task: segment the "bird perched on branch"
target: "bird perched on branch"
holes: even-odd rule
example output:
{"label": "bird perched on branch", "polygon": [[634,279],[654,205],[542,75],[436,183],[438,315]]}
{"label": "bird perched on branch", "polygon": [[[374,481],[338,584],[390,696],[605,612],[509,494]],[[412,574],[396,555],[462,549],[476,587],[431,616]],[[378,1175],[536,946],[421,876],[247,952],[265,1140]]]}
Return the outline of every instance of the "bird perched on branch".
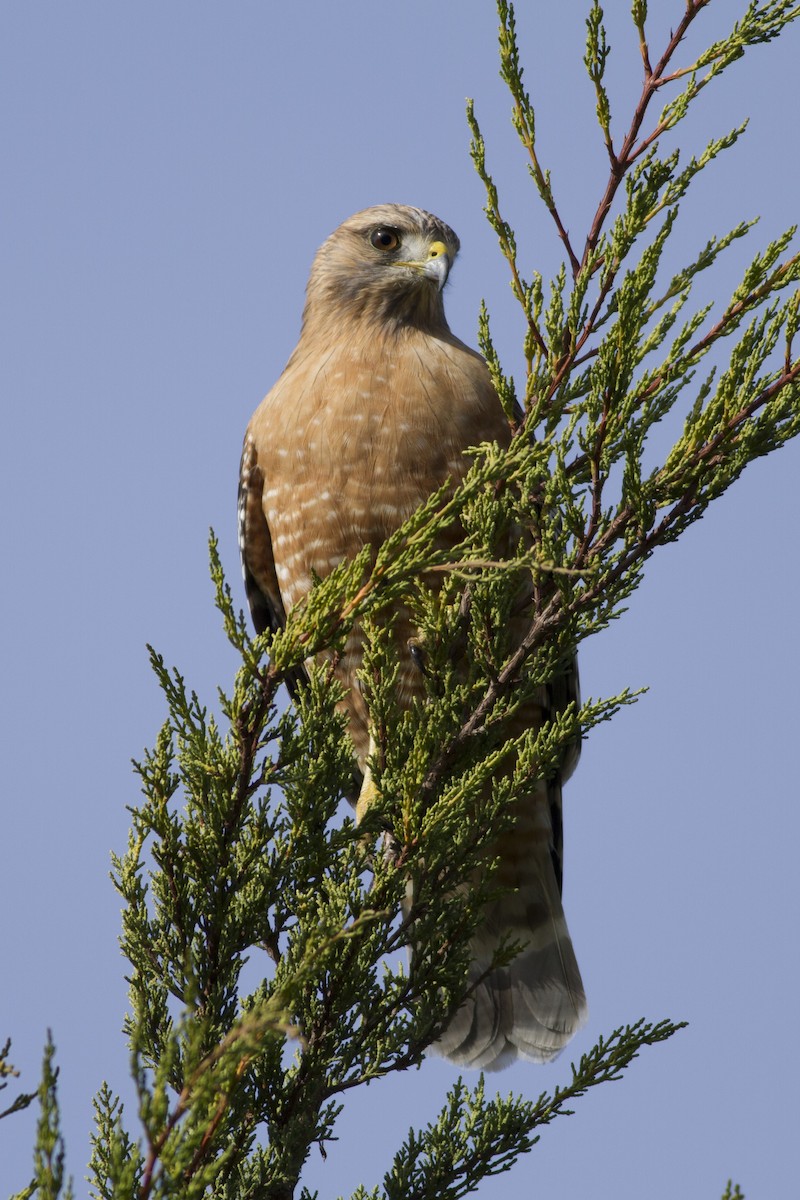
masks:
{"label": "bird perched on branch", "polygon": [[[354,214],[323,243],[312,265],[299,341],[282,375],[251,418],[244,441],[239,496],[239,536],[246,590],[256,630],[277,629],[318,578],[369,544],[377,548],[448,478],[456,484],[468,471],[464,450],[490,440],[507,447],[512,434],[483,358],[452,335],[445,318],[442,291],[460,244],[452,229],[432,215],[411,206],[382,205]],[[473,946],[472,982],[485,972],[501,939],[508,936],[525,947],[509,966],[493,970],[455,1014],[436,1048],[454,1063],[494,1070],[519,1056],[541,1062],[554,1058],[586,1018],[584,993],[561,903],[561,778],[539,782],[521,802],[515,828],[495,843],[501,860],[497,880],[510,890],[489,905]],[[347,689],[345,702],[356,756],[362,773],[370,750],[368,712],[356,679],[363,652],[356,626],[335,669]],[[419,656],[406,612],[400,613],[398,694],[403,704],[422,693]],[[576,695],[574,663],[563,679],[561,706]],[[550,715],[542,705],[532,719],[545,720]]]}

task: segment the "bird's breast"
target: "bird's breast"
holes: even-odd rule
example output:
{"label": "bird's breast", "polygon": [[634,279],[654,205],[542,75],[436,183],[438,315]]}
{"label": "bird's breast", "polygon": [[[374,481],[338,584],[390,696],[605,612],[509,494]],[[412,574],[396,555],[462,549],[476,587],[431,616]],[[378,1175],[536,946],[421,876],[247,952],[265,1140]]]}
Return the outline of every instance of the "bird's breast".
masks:
{"label": "bird's breast", "polygon": [[301,371],[276,389],[269,417],[268,460],[265,464],[264,508],[271,535],[278,579],[287,605],[294,605],[310,587],[313,572],[323,577],[344,559],[352,557],[366,544],[381,545],[447,478],[458,483],[470,464],[463,451],[480,441],[498,435],[497,417],[504,421],[496,395],[489,393],[491,421],[486,418],[487,396],[445,358],[421,366],[418,352],[366,358],[357,354],[333,356],[307,380]]}

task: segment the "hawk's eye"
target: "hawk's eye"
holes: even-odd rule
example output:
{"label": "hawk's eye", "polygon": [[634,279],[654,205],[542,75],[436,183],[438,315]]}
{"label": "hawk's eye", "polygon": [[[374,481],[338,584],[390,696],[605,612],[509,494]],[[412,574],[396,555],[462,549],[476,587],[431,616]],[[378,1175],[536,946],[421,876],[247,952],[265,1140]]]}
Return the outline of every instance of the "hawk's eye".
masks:
{"label": "hawk's eye", "polygon": [[370,238],[371,243],[375,248],[388,252],[396,249],[400,243],[400,238],[396,230],[386,227],[381,227],[373,231]]}

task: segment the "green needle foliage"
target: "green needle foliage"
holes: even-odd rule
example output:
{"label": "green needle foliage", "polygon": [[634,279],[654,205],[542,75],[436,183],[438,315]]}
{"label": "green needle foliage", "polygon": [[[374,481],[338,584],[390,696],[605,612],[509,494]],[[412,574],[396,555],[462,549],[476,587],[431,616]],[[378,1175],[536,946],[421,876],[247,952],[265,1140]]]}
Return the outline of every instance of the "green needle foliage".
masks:
{"label": "green needle foliage", "polygon": [[[709,241],[680,268],[670,261],[670,241],[688,188],[743,134],[743,126],[717,137],[694,157],[662,149],[701,91],[754,46],[776,38],[800,10],[783,0],[752,4],[726,37],[685,63],[693,22],[713,0],[681,0],[670,40],[658,54],[648,45],[646,0],[631,5],[645,81],[628,126],[616,120],[605,81],[610,49],[599,3],[589,6],[585,60],[609,168],[583,242],[568,233],[549,173],[538,157],[534,107],[525,86],[512,5],[498,0],[501,72],[535,192],[551,217],[565,262],[549,284],[521,262],[471,103],[472,154],[522,317],[525,373],[519,384],[501,369],[484,307],[480,320],[481,345],[517,434],[508,452],[481,446],[462,486],[441,488],[395,536],[322,579],[279,634],[252,637],[228,590],[212,537],[212,571],[225,632],[242,659],[232,691],[218,696],[218,717],[154,651],[151,660],[169,712],[154,747],[137,766],[143,792],[125,853],[114,860],[114,879],[125,904],[122,947],[129,964],[130,1010],[126,1027],[138,1100],[136,1123],[107,1086],[97,1095],[91,1194],[109,1200],[211,1196],[226,1200],[311,1200],[299,1177],[313,1147],[325,1150],[349,1090],[418,1065],[465,995],[468,943],[494,886],[488,846],[509,823],[509,799],[556,765],[566,746],[635,698],[631,693],[571,706],[544,729],[520,732],[512,721],[580,642],[620,615],[654,549],[679,537],[755,458],[776,450],[800,430],[800,362],[794,346],[798,323],[800,264],[789,230],[756,254],[727,303],[692,305],[693,287],[753,225],[748,221]],[[533,1148],[541,1130],[591,1087],[618,1079],[643,1047],[668,1039],[680,1026],[639,1021],[615,1030],[572,1067],[570,1082],[535,1101],[488,1095],[483,1081],[455,1083],[436,1122],[407,1134],[381,1184],[352,1200],[463,1197]],[[375,803],[358,827],[341,796],[353,793],[352,756],[329,661],[357,621],[368,642],[362,682],[373,723]],[[390,611],[402,599],[425,637],[426,703],[406,712],[397,705]],[[20,1196],[65,1195],[52,1052],[47,1050],[33,1182]],[[647,434],[674,409],[683,429],[669,452],[653,463]],[[278,689],[316,655],[293,708],[283,710]],[[496,548],[510,528],[520,530],[516,556],[500,559]],[[461,540],[454,550],[436,549],[442,528],[456,525]]]}
{"label": "green needle foliage", "polygon": [[[8,1081],[18,1077],[19,1073],[10,1061],[8,1057],[11,1047],[11,1042],[9,1038],[0,1050],[0,1092],[8,1088]],[[37,1093],[19,1093],[0,1113],[0,1119],[27,1108],[37,1097]]]}
{"label": "green needle foliage", "polygon": [[[37,1137],[33,1159],[33,1176],[28,1185],[11,1197],[11,1200],[55,1200],[60,1196],[65,1200],[73,1200],[72,1180],[65,1180],[65,1147],[60,1131],[60,1115],[57,1094],[58,1069],[54,1065],[55,1048],[48,1033],[48,1040],[45,1047],[41,1081],[38,1091],[40,1113],[37,1128]],[[15,1111],[26,1106],[33,1096],[26,1096],[8,1111]]]}

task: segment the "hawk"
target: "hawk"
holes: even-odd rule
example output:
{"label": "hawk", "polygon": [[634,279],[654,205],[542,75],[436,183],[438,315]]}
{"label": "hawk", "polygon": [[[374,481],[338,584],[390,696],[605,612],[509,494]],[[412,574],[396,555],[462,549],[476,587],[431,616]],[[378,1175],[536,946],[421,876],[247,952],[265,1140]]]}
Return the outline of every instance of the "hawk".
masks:
{"label": "hawk", "polygon": [[[368,544],[377,549],[444,481],[459,482],[470,465],[464,451],[488,440],[507,447],[512,433],[483,358],[452,334],[445,318],[442,293],[460,241],[440,219],[418,208],[388,204],[365,209],[346,220],[321,246],[311,268],[299,341],[279,379],[252,416],[244,439],[239,492],[239,539],[247,595],[256,631],[280,628],[288,611],[306,596],[313,583]],[[586,1018],[586,999],[561,903],[561,782],[573,767],[576,752],[563,761],[560,777],[537,784],[522,802],[514,830],[499,840],[499,880],[509,891],[491,903],[471,947],[473,984],[484,975],[500,940],[509,936],[524,947],[511,964],[488,973],[453,1017],[435,1049],[457,1064],[493,1070],[519,1057],[546,1062],[556,1056]],[[356,627],[335,668],[347,691],[345,703],[358,766],[363,773],[370,748],[368,712],[356,678],[363,652]],[[398,695],[405,705],[422,693],[419,649],[406,612],[400,612]],[[535,712],[539,722],[577,695],[575,660]]]}

